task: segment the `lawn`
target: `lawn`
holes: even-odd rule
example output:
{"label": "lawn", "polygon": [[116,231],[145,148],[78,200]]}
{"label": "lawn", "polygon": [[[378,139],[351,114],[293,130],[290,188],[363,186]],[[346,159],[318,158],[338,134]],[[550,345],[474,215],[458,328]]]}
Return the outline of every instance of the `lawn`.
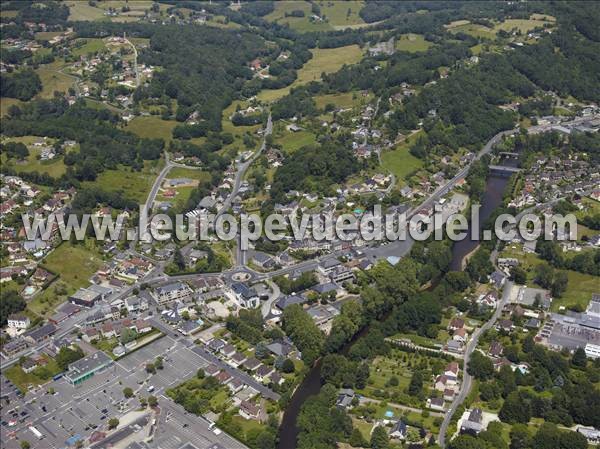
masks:
{"label": "lawn", "polygon": [[90,54],[94,54],[101,50],[107,48],[103,39],[95,38],[87,38],[85,39],[79,39],[75,41],[75,44],[81,44],[81,46],[76,46],[72,48],[72,54],[77,57]]}
{"label": "lawn", "polygon": [[537,27],[542,27],[546,24],[550,24],[552,22],[543,20],[521,19],[508,19],[503,22],[495,26],[494,30],[496,33],[501,30],[509,32],[516,29],[523,34],[525,34]]}
{"label": "lawn", "polygon": [[355,92],[346,92],[348,93],[333,94],[329,94],[321,95],[313,97],[318,108],[322,109],[328,104],[334,104],[338,108],[344,109],[351,108],[361,103],[360,94]]}
{"label": "lawn", "polygon": [[304,146],[310,145],[316,143],[316,139],[315,135],[308,131],[304,131],[292,132],[285,130],[282,136],[275,139],[275,142],[281,145],[284,152],[288,153],[292,153]]}
{"label": "lawn", "polygon": [[43,316],[53,314],[55,307],[66,300],[68,295],[73,293],[79,288],[88,286],[90,277],[103,263],[101,258],[89,244],[72,245],[68,242],[64,242],[50,253],[43,261],[41,265],[60,276],[50,287],[34,297],[32,301],[28,303],[28,307],[32,312]]}
{"label": "lawn", "polygon": [[54,31],[56,32],[39,32],[35,33],[35,39],[37,40],[48,41],[61,34],[60,30],[59,32]]}
{"label": "lawn", "polygon": [[128,198],[138,202],[141,204],[146,201],[147,196],[156,177],[160,172],[164,165],[164,160],[162,159],[154,161],[146,161],[142,171],[131,171],[131,169],[125,167],[115,170],[107,170],[99,174],[96,180],[91,182],[84,183],[89,186],[96,186],[101,189],[108,191],[121,191]]}
{"label": "lawn", "polygon": [[[290,1],[275,2],[275,7],[274,11],[264,17],[268,21],[276,22],[280,24],[287,24],[291,28],[299,32],[318,31],[322,31],[331,30],[332,26],[328,23],[323,21],[316,22],[311,20],[310,18],[312,14],[311,10],[311,6],[309,2],[301,0],[292,0]],[[304,17],[286,17],[286,14],[299,10],[304,11]]]}
{"label": "lawn", "polygon": [[288,94],[291,88],[313,81],[320,81],[322,73],[330,73],[337,72],[344,65],[349,65],[357,63],[362,59],[363,53],[362,49],[357,45],[350,45],[348,46],[330,49],[316,49],[310,50],[313,56],[298,72],[298,77],[292,85],[281,89],[273,90],[263,90],[256,96],[259,100],[267,102],[273,101]]}
{"label": "lawn", "polygon": [[[160,189],[156,198],[156,201],[160,202],[165,201],[173,202],[176,211],[183,211],[184,208],[191,194],[196,188],[195,186],[186,186],[182,187],[173,188],[177,191],[177,195],[173,198],[168,198],[161,194]],[[201,170],[195,170],[178,167],[174,167],[169,172],[166,179],[181,178],[188,178],[201,181],[210,179],[210,174]]]}
{"label": "lawn", "polygon": [[590,302],[592,294],[600,292],[600,277],[598,277],[569,270],[567,272],[569,281],[568,282],[567,289],[561,298],[554,298],[552,304],[551,309],[554,311],[558,310],[561,305],[571,309],[574,305],[579,310],[585,309]]}
{"label": "lawn", "polygon": [[409,175],[423,166],[423,161],[410,154],[409,149],[411,143],[415,140],[417,135],[415,134],[402,143],[394,150],[383,152],[381,156],[382,167],[385,168],[391,172],[399,179],[406,179]]}
{"label": "lawn", "polygon": [[93,21],[105,18],[104,11],[98,8],[89,5],[87,1],[74,0],[74,1],[65,2],[69,8],[70,13],[68,19],[70,21]]}
{"label": "lawn", "polygon": [[102,265],[102,259],[93,249],[89,249],[83,244],[74,245],[70,243],[65,242],[52,251],[44,260],[43,265],[51,271],[60,275],[60,279],[66,283],[74,290],[89,285],[89,279],[94,272]]}
{"label": "lawn", "polygon": [[321,10],[321,15],[326,17],[330,24],[337,29],[342,29],[348,26],[365,24],[359,14],[360,10],[364,7],[364,2],[351,0],[347,1],[328,1],[319,1],[318,4]]}
{"label": "lawn", "polygon": [[167,143],[171,141],[172,137],[172,130],[178,123],[173,120],[162,120],[160,116],[140,116],[132,119],[127,125],[126,129],[143,138],[162,138]]}
{"label": "lawn", "polygon": [[23,102],[15,98],[2,97],[1,99],[0,97],[0,116],[3,117],[8,114],[8,112],[9,108],[13,105],[22,106]]}
{"label": "lawn", "polygon": [[[17,161],[14,159],[8,160],[4,154],[0,158],[0,160],[3,166],[12,167],[17,173],[26,172],[37,171],[41,173],[47,173],[51,176],[55,177],[59,177],[66,172],[66,167],[63,162],[62,157],[55,157],[54,159],[47,161],[38,160],[37,157],[42,151],[32,144],[41,139],[36,136],[27,135],[25,136],[3,139],[1,143],[14,142],[19,142],[25,144],[28,148],[30,154],[26,160],[22,161]],[[46,145],[52,145],[55,140],[49,139]]]}
{"label": "lawn", "polygon": [[4,371],[4,375],[16,386],[18,387],[21,392],[26,393],[29,386],[33,385],[34,386],[40,385],[47,382],[55,375],[62,371],[54,359],[50,359],[44,367],[38,367],[30,373],[25,373],[22,369],[20,365],[14,365]]}
{"label": "lawn", "polygon": [[30,154],[26,161],[22,161],[16,162],[14,159],[7,162],[5,155],[1,156],[0,160],[3,166],[14,168],[17,173],[26,173],[34,171],[41,173],[46,173],[56,179],[66,172],[66,167],[63,162],[63,158],[58,156],[51,160],[47,161],[42,161],[35,158],[41,151],[34,148],[29,148]]}
{"label": "lawn", "polygon": [[[596,293],[600,292],[600,277],[590,275],[569,270],[565,270],[569,279],[566,291],[561,298],[553,298],[551,310],[556,311],[562,306],[569,308],[575,306],[579,309],[585,309],[591,298],[592,293]],[[519,260],[522,267],[527,273],[528,286],[532,286],[537,287],[533,281],[535,274],[535,266],[543,262],[536,254],[524,253],[520,245],[512,245],[516,248],[510,247],[505,248],[500,255],[500,257],[511,257]]]}
{"label": "lawn", "polygon": [[62,73],[55,69],[50,67],[52,65],[43,65],[35,71],[40,77],[43,86],[42,90],[38,95],[43,98],[53,98],[55,91],[63,92],[67,92],[69,88],[73,86],[75,82],[75,78]]}
{"label": "lawn", "polygon": [[458,21],[446,26],[450,32],[455,33],[465,33],[477,38],[494,39],[496,36],[496,31],[483,25],[473,24],[467,21]]}
{"label": "lawn", "polygon": [[404,34],[400,36],[400,39],[396,40],[395,46],[398,51],[414,52],[418,52],[425,51],[434,44],[426,40],[423,35],[410,33],[408,34]]}

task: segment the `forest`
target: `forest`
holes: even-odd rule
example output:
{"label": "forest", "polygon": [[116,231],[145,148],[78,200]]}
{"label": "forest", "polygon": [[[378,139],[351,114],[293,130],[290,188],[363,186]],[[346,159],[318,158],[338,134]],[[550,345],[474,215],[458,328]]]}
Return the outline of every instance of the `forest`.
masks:
{"label": "forest", "polygon": [[2,97],[16,98],[22,101],[28,101],[42,90],[42,83],[38,74],[31,69],[26,69],[21,71],[10,74],[6,74],[2,73],[0,76],[0,93]]}

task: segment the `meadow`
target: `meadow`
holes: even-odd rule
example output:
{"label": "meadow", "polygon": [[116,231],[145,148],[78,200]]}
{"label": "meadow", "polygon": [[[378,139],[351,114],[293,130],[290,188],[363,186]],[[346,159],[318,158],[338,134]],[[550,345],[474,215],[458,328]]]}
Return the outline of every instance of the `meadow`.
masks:
{"label": "meadow", "polygon": [[291,85],[281,89],[273,90],[263,90],[256,96],[259,100],[267,102],[274,101],[288,94],[292,88],[305,84],[312,81],[320,81],[322,73],[332,73],[338,71],[344,65],[349,65],[357,63],[362,59],[363,53],[362,49],[357,45],[351,45],[332,49],[311,49],[312,57],[298,72],[298,77]]}

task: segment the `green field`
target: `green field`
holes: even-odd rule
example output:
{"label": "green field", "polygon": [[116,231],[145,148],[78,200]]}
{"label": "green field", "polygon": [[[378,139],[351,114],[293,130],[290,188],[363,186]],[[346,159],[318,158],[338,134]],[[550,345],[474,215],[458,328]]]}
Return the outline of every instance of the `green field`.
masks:
{"label": "green field", "polygon": [[94,186],[107,191],[121,191],[128,198],[141,203],[145,202],[147,196],[156,177],[164,165],[164,159],[154,161],[146,161],[143,171],[132,171],[128,168],[124,168],[116,170],[107,170],[99,174],[96,180],[92,182],[87,182],[85,185]]}
{"label": "green field", "polygon": [[173,120],[162,120],[160,116],[139,116],[134,118],[127,124],[126,129],[127,130],[132,132],[143,138],[162,138],[167,143],[171,141],[172,137],[172,130],[178,123]]}
{"label": "green field", "polygon": [[101,50],[107,48],[103,39],[95,38],[87,38],[85,39],[79,39],[74,43],[80,43],[81,46],[73,47],[72,52],[74,56],[78,57],[83,55],[94,54]]}
{"label": "green field", "polygon": [[[283,25],[287,24],[291,28],[300,32],[327,31],[332,29],[331,25],[324,21],[311,21],[310,17],[312,15],[310,3],[300,0],[293,0],[289,1],[275,2],[275,10],[264,18],[269,21],[276,22]],[[288,14],[296,10],[300,10],[304,12],[304,17],[286,17],[286,13]]]}
{"label": "green field", "polygon": [[53,314],[55,307],[66,300],[68,295],[73,293],[79,288],[89,286],[89,279],[92,275],[103,263],[101,258],[95,250],[91,248],[91,244],[85,243],[74,245],[68,242],[64,242],[50,253],[41,263],[44,267],[59,275],[59,278],[55,281],[45,290],[28,303],[28,308],[36,314],[45,316]]}
{"label": "green field", "polygon": [[43,65],[35,71],[40,77],[43,86],[42,90],[38,95],[43,98],[52,98],[55,91],[63,92],[67,92],[69,88],[73,86],[75,82],[75,78],[62,73],[55,68],[51,67],[51,63],[47,65]]}
{"label": "green field", "polygon": [[14,168],[17,173],[26,173],[34,171],[41,173],[46,173],[55,178],[59,177],[66,172],[66,166],[64,165],[62,157],[56,157],[49,161],[41,161],[36,159],[36,155],[39,154],[39,150],[35,150],[34,148],[29,148],[30,154],[27,160],[23,162],[11,160],[8,163],[5,155],[2,155],[1,160],[3,166],[11,167]]}
{"label": "green field", "polygon": [[410,154],[409,149],[410,145],[416,138],[416,134],[402,143],[394,150],[383,152],[381,156],[382,167],[388,170],[396,176],[399,180],[404,179],[414,171],[420,169],[423,165],[423,161]]}
{"label": "green field", "polygon": [[8,114],[8,109],[9,111],[10,106],[15,105],[20,106],[24,103],[19,100],[14,98],[2,97],[0,100],[0,116],[4,117],[4,116]]}
{"label": "green field", "polygon": [[[90,6],[87,1],[79,0],[74,0],[66,2],[70,9],[69,21],[88,21],[103,20],[119,22],[128,21],[133,21],[137,20],[148,10],[152,7],[153,1],[149,0],[137,0],[133,1],[119,0],[109,0],[96,2],[97,6]],[[104,15],[105,11],[112,7],[120,13],[117,17],[108,17]],[[172,5],[163,4],[159,3],[161,12],[165,10]],[[129,7],[131,11],[124,13],[121,12],[121,8],[126,5]]]}
{"label": "green field", "polygon": [[14,365],[6,370],[4,372],[5,376],[24,393],[27,392],[29,386],[36,386],[47,382],[55,375],[62,371],[54,359],[50,359],[44,367],[37,367],[30,373],[25,373],[22,369],[20,365]]}
{"label": "green field", "polygon": [[37,40],[48,41],[61,34],[60,30],[59,32],[54,31],[56,32],[39,32],[35,33],[35,39]]}
{"label": "green field", "polygon": [[[575,306],[581,309],[585,309],[591,298],[592,293],[600,293],[600,277],[585,274],[569,270],[565,270],[569,279],[566,290],[561,298],[553,298],[551,310],[556,311],[562,306],[569,308]],[[520,262],[521,267],[527,272],[527,286],[534,286],[535,267],[543,262],[536,254],[524,253],[521,245],[513,245],[504,249],[501,253],[499,257],[517,258]]]}
{"label": "green field", "polygon": [[520,33],[525,34],[537,27],[542,27],[546,24],[551,24],[554,18],[550,16],[532,15],[530,19],[508,19],[503,22],[495,24],[493,28],[485,27],[487,26],[472,23],[467,20],[458,20],[444,26],[451,32],[456,33],[462,32],[479,38],[494,39],[497,33],[501,30],[509,32],[516,28]]}
{"label": "green field", "polygon": [[542,27],[546,24],[550,24],[550,21],[527,19],[508,19],[503,22],[495,26],[494,29],[495,32],[502,30],[509,32],[515,28],[523,34],[525,34],[537,27]]}
{"label": "green field", "polygon": [[[161,194],[160,190],[155,200],[160,202],[165,201],[173,202],[176,211],[182,211],[186,204],[191,194],[196,187],[194,186],[186,186],[184,187],[173,188],[178,192],[176,196],[172,198],[168,198]],[[201,182],[210,179],[210,173],[201,170],[189,169],[178,167],[174,167],[169,172],[166,179],[181,178],[188,178],[200,181]]]}
{"label": "green field", "polygon": [[336,108],[340,108],[344,109],[351,108],[360,104],[361,102],[361,98],[360,93],[356,92],[346,92],[348,93],[333,94],[329,94],[321,95],[313,97],[315,101],[317,107],[320,109],[324,108],[327,104],[334,104]]}
{"label": "green field", "polygon": [[362,49],[357,45],[350,45],[348,46],[331,49],[316,49],[310,50],[313,56],[298,72],[298,77],[292,85],[281,89],[273,90],[263,90],[256,96],[259,100],[267,102],[276,100],[288,94],[291,88],[313,81],[320,81],[322,73],[332,73],[338,71],[344,65],[349,65],[357,63],[362,59],[363,53]]}
{"label": "green field", "polygon": [[360,10],[364,7],[364,2],[351,0],[347,1],[333,1],[327,0],[325,1],[319,1],[318,4],[321,10],[321,15],[325,17],[334,28],[341,29],[351,26],[360,25],[365,23],[359,15]]}
{"label": "green field", "polygon": [[494,30],[482,25],[474,24],[470,23],[469,21],[461,20],[452,23],[446,26],[450,32],[455,33],[463,33],[468,34],[474,37],[488,39],[495,39],[496,33]]}
{"label": "green field", "polygon": [[410,53],[416,52],[425,51],[434,44],[426,40],[423,35],[410,33],[401,35],[399,39],[396,40],[395,45],[396,50],[401,51],[412,52]]}
{"label": "green field", "polygon": [[[6,156],[2,155],[0,159],[3,165],[14,168],[17,173],[22,172],[28,172],[37,171],[40,173],[47,173],[53,177],[59,177],[66,172],[66,168],[60,155],[51,160],[47,161],[38,160],[37,157],[40,154],[41,150],[32,144],[41,139],[36,136],[23,136],[3,140],[3,143],[11,142],[9,141],[24,143],[28,148],[30,154],[25,161],[16,161],[15,159],[7,160]],[[49,139],[47,145],[51,145],[55,142]]]}
{"label": "green field", "polygon": [[292,132],[284,130],[282,136],[275,139],[275,142],[281,145],[284,152],[288,153],[292,153],[304,146],[310,145],[316,143],[316,139],[315,135],[308,131],[304,131]]}
{"label": "green field", "polygon": [[600,277],[585,274],[573,271],[567,271],[569,281],[566,291],[561,298],[554,298],[552,304],[551,309],[554,311],[558,310],[561,305],[569,308],[577,305],[580,310],[585,308],[589,303],[593,293],[600,293]]}
{"label": "green field", "polygon": [[69,6],[69,15],[68,20],[73,21],[93,21],[103,19],[105,18],[104,11],[98,8],[91,6],[85,1],[74,0],[66,2],[67,6]]}

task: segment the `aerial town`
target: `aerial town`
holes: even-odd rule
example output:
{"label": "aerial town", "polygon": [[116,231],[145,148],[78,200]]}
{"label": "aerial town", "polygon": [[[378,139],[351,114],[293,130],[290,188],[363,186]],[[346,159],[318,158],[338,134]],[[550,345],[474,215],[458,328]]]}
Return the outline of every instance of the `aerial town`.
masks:
{"label": "aerial town", "polygon": [[[10,0],[1,4],[0,255],[0,448],[5,449],[325,449],[329,448],[584,449],[600,444],[600,9],[595,2],[454,2],[332,1]],[[243,221],[249,213],[267,221],[274,213],[288,221],[277,241],[262,235],[244,246],[241,238],[223,239],[213,222],[205,240],[143,238],[139,228],[144,215],[185,221],[228,215]],[[359,231],[318,239],[314,231],[328,231],[327,218],[364,218],[376,212],[406,215],[411,231],[431,230],[431,237],[369,239]],[[449,237],[452,217],[471,216],[476,209],[480,216],[465,223],[472,238],[455,241]],[[510,238],[491,237],[495,219],[504,214],[516,217]],[[126,228],[97,237],[96,220],[122,221]],[[78,236],[65,230],[83,216],[92,217]],[[295,223],[308,214],[316,218],[297,239]],[[573,225],[548,227],[552,215],[573,217]],[[525,236],[537,225],[550,229],[550,238]],[[43,231],[29,235],[34,219],[47,223]]]}

